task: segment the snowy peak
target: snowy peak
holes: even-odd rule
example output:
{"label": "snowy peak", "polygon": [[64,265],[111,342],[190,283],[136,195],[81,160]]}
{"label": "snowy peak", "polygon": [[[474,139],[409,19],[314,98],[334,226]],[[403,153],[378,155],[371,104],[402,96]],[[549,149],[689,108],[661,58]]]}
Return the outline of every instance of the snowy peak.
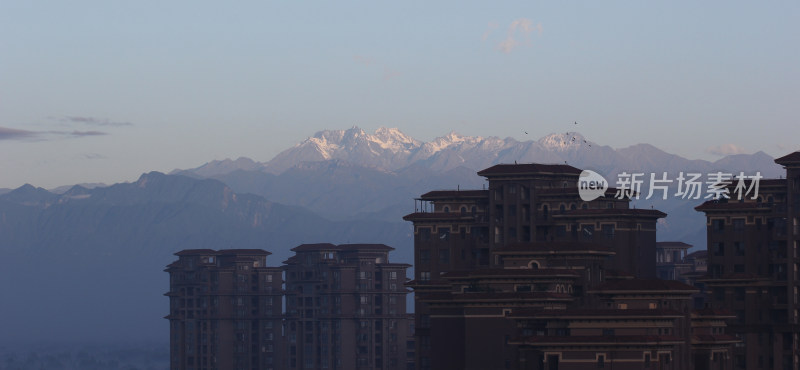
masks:
{"label": "snowy peak", "polygon": [[424,144],[425,151],[429,153],[435,153],[453,146],[461,144],[470,144],[474,145],[479,143],[484,140],[482,137],[474,137],[464,136],[454,131],[452,131],[444,136],[438,137],[429,142]]}
{"label": "snowy peak", "polygon": [[296,145],[295,148],[299,148],[305,146],[311,146],[315,147],[325,160],[330,159],[337,158],[337,152],[342,151],[349,151],[359,146],[367,146],[389,151],[394,153],[413,150],[420,146],[420,142],[403,133],[399,130],[395,128],[386,128],[382,127],[376,130],[375,134],[368,134],[361,128],[355,126],[347,130],[329,130],[317,132],[314,136]]}
{"label": "snowy peak", "polygon": [[567,132],[565,133],[553,133],[538,140],[538,144],[545,149],[562,152],[561,151],[573,150],[583,145],[593,144],[586,140],[584,136],[577,132]]}
{"label": "snowy peak", "polygon": [[403,150],[412,150],[419,147],[422,143],[403,133],[398,128],[388,128],[382,127],[377,129],[374,135],[372,135],[372,140],[383,148],[397,152]]}

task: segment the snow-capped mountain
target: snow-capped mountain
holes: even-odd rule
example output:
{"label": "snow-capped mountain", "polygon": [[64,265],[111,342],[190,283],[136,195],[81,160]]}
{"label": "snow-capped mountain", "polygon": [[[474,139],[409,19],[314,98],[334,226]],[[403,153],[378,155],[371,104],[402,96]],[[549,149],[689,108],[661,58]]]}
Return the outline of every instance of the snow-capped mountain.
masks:
{"label": "snow-capped mountain", "polygon": [[637,144],[624,148],[616,149],[593,142],[577,132],[553,133],[536,140],[520,141],[510,138],[464,136],[454,131],[426,142],[415,139],[395,128],[380,128],[370,134],[357,126],[346,130],[327,130],[318,132],[311,137],[285,150],[266,163],[261,163],[245,158],[209,162],[198,168],[176,172],[199,177],[217,177],[239,170],[280,174],[289,169],[307,162],[338,161],[382,171],[397,172],[410,167],[423,167],[429,170],[442,172],[464,167],[477,171],[498,163],[567,163],[578,167],[592,169],[613,177],[623,171],[663,171],[670,172],[685,171],[738,170],[761,169],[764,176],[776,176],[782,173],[780,167],[772,162],[772,158],[762,152],[726,157],[714,162],[702,160],[691,160],[665,152],[649,144]]}
{"label": "snow-capped mountain", "polygon": [[[520,142],[511,138],[502,139],[495,137],[464,136],[456,132],[451,132],[427,142],[422,142],[407,135],[395,128],[379,128],[372,135],[357,127],[346,130],[331,130],[321,131],[291,148],[284,151],[263,166],[265,171],[278,174],[299,163],[332,160],[342,160],[365,166],[376,167],[394,171],[418,163],[435,170],[448,170],[461,166],[484,165],[497,160],[508,161],[521,160],[520,156],[530,152],[536,154],[552,151],[565,152],[576,151],[583,147],[588,147],[589,142],[578,133],[552,134],[536,142]],[[554,161],[561,158],[552,157]]]}

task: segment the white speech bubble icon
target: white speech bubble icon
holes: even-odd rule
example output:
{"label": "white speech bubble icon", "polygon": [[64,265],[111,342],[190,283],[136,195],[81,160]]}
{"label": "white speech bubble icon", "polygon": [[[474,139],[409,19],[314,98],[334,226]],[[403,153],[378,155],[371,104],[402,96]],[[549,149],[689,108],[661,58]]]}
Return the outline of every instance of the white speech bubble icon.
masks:
{"label": "white speech bubble icon", "polygon": [[594,171],[588,170],[583,170],[579,176],[578,185],[578,190],[580,198],[585,201],[591,201],[600,197],[603,196],[608,188],[608,183],[604,177]]}

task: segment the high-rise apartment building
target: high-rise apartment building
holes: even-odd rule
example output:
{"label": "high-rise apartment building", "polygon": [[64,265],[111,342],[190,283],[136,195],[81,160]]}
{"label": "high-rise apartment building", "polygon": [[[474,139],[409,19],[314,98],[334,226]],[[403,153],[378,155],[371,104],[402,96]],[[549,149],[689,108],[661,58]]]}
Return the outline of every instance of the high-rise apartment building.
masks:
{"label": "high-rise apartment building", "polygon": [[288,369],[392,369],[408,369],[407,344],[409,334],[409,318],[406,312],[406,270],[410,265],[390,262],[388,254],[393,248],[381,244],[305,244],[292,249],[296,254],[285,262],[286,284],[286,325]]}
{"label": "high-rise apartment building", "polygon": [[282,369],[283,342],[282,337],[282,272],[280,268],[267,266],[266,259],[270,252],[257,249],[236,249],[222,250],[196,249],[177,252],[178,260],[166,267],[170,277],[170,291],[165,294],[170,300],[170,314],[166,317],[170,323],[170,362],[172,370],[229,369]]}

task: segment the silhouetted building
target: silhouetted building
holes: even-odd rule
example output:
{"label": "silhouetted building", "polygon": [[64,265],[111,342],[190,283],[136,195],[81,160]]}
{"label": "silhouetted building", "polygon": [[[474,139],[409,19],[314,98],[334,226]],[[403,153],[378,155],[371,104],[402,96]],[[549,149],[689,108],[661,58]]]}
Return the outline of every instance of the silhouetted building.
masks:
{"label": "silhouetted building", "polygon": [[217,251],[206,249],[195,249],[175,253],[180,258],[165,269],[170,274],[170,291],[166,294],[170,300],[170,314],[166,317],[170,323],[170,357],[171,369],[282,369],[281,356],[284,351],[282,337],[282,270],[277,267],[267,267],[266,259],[270,252],[257,249],[234,249]]}
{"label": "silhouetted building", "polygon": [[[415,259],[415,279],[407,285],[415,290],[417,365],[419,369],[583,369],[592,366],[637,370],[651,366],[662,369],[723,368],[730,359],[726,350],[737,339],[724,335],[725,313],[691,312],[691,296],[699,290],[679,282],[652,280],[656,275],[656,220],[667,215],[657,210],[629,209],[629,199],[616,199],[616,189],[608,189],[602,197],[586,202],[578,196],[579,169],[566,165],[519,164],[494,166],[478,173],[489,181],[488,191],[432,191],[419,197],[416,212],[403,218],[414,223]],[[708,336],[696,340],[694,333]]]}
{"label": "silhouetted building", "polygon": [[800,286],[800,259],[798,255],[800,232],[800,151],[774,160],[786,169],[786,179],[760,180],[756,200],[749,194],[741,200],[735,199],[736,180],[728,189],[734,199],[705,202],[695,209],[706,213],[707,221],[708,266],[707,276],[699,280],[706,284],[712,306],[730,309],[737,315],[730,325],[730,330],[740,336],[744,343],[735,348],[735,369],[781,369],[798,370],[800,366],[800,326],[798,322],[798,290]]}
{"label": "silhouetted building", "polygon": [[692,246],[682,242],[656,242],[656,259],[657,277],[661,279],[685,281],[682,277],[683,274],[693,271],[693,265],[685,260],[688,251]]}
{"label": "silhouetted building", "polygon": [[292,249],[297,254],[285,261],[286,283],[286,330],[289,369],[408,369],[409,363],[407,348],[410,332],[409,317],[406,313],[406,269],[411,266],[407,264],[390,263],[388,254],[393,248],[380,244],[305,244]]}

